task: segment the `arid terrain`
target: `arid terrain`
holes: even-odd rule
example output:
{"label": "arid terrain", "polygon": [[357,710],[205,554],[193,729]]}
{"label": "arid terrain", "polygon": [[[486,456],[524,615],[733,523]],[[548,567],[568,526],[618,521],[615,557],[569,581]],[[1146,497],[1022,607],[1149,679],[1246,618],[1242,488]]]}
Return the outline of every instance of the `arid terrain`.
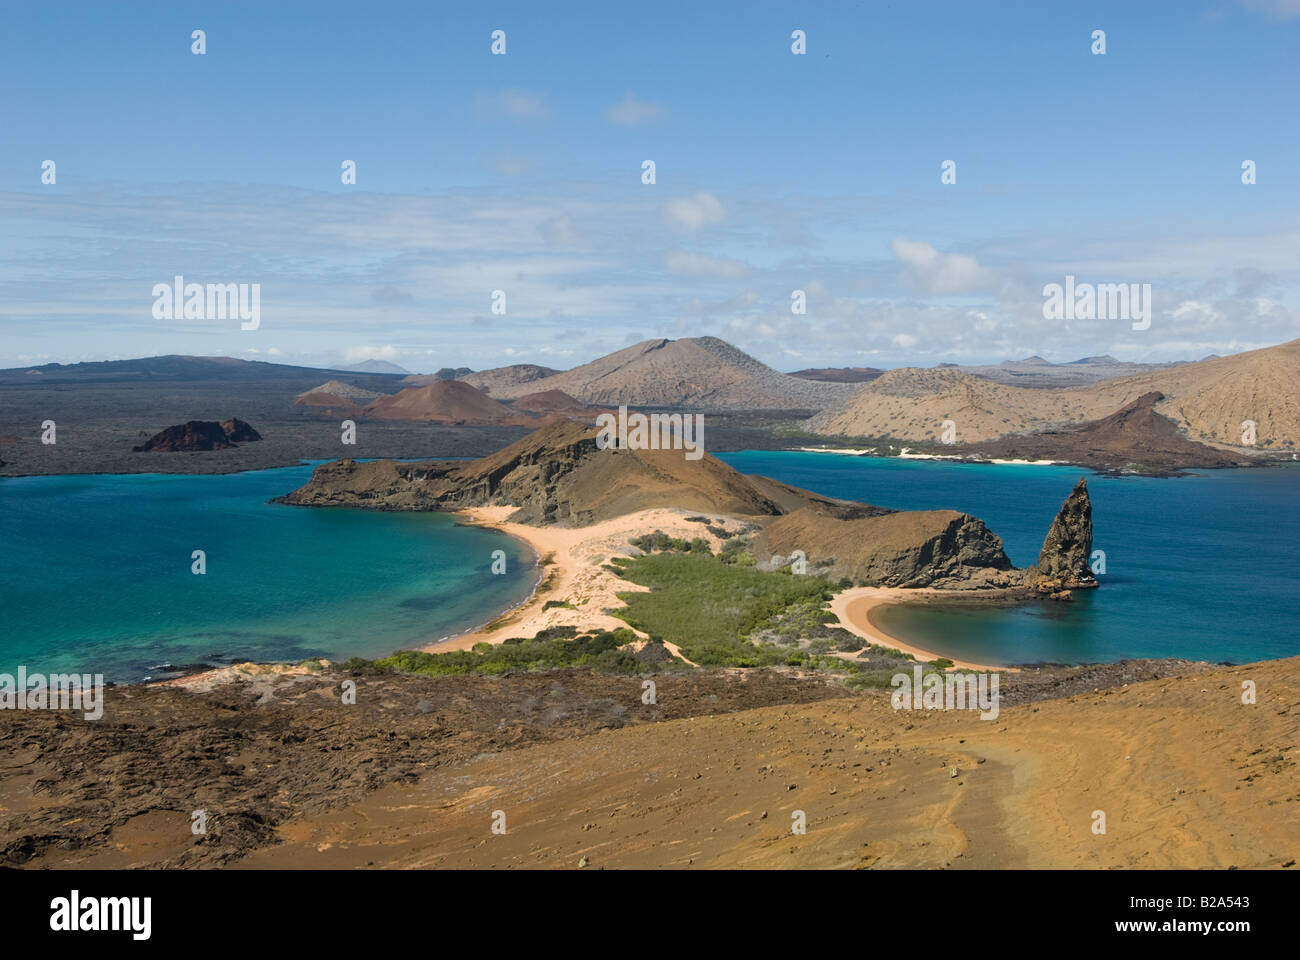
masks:
{"label": "arid terrain", "polygon": [[[1168,418],[1191,441],[1236,448],[1240,452],[1294,450],[1300,445],[1300,401],[1293,387],[1300,372],[1300,339],[1272,347],[1188,364],[1174,365],[1067,389],[1040,389],[1008,385],[956,369],[896,368],[869,383],[838,405],[829,407],[808,421],[809,432],[850,437],[888,437],[918,441],[939,441],[944,420],[954,421],[958,443],[970,443],[1082,424],[1109,416],[1148,393],[1162,394],[1154,409]],[[1255,451],[1240,444],[1243,421],[1256,423]]]}
{"label": "arid terrain", "polygon": [[[1001,712],[993,721],[970,711],[894,711],[887,691],[855,692],[790,669],[702,671],[656,677],[656,704],[642,703],[642,679],[567,670],[483,678],[447,678],[244,667],[143,688],[112,688],[103,719],[93,724],[47,712],[0,714],[0,854],[6,864],[38,868],[165,866],[321,867],[994,867],[1186,867],[1293,868],[1300,849],[1296,740],[1300,734],[1300,658],[1230,668],[1171,661],[1133,661],[1098,667],[1037,669],[1003,676]],[[356,683],[356,705],[342,704],[342,680]],[[208,817],[205,836],[190,832],[196,809]],[[1240,702],[1246,680],[1257,685],[1258,703]],[[807,834],[791,833],[795,810],[806,816]],[[504,812],[506,833],[493,834],[494,811]],[[1098,810],[1105,812],[1105,834],[1092,831]]]}
{"label": "arid terrain", "polygon": [[[1103,470],[1172,474],[1184,469],[1232,466],[1288,457],[1300,447],[1300,404],[1292,387],[1300,373],[1300,341],[1193,363],[1125,364],[1103,357],[1063,365],[1028,360],[986,367],[812,369],[782,374],[716,337],[647,340],[566,371],[524,363],[475,373],[464,367],[423,375],[325,370],[215,357],[171,357],[0,370],[0,475],[157,472],[219,473],[288,465],[304,459],[473,457],[486,455],[548,420],[591,421],[600,409],[624,405],[661,412],[706,413],[708,450],[783,449],[862,439],[878,455],[898,453],[897,444],[920,444],[932,453],[981,459],[1051,459]],[[252,423],[264,439],[257,445],[141,458],[131,449],[168,426],[233,417]],[[44,422],[53,420],[58,426],[58,444],[41,443]],[[1135,403],[1151,407],[1147,416],[1116,421]],[[342,420],[356,422],[355,444],[342,444]],[[1243,441],[1246,421],[1253,425],[1254,443]]]}
{"label": "arid terrain", "polygon": [[[142,472],[216,474],[294,465],[306,460],[386,458],[482,457],[525,435],[551,414],[584,418],[591,412],[586,406],[572,407],[555,393],[542,394],[523,404],[527,416],[496,420],[475,418],[462,409],[418,407],[410,419],[369,416],[363,408],[378,397],[390,398],[410,385],[402,375],[331,371],[222,358],[162,357],[137,360],[0,370],[0,476]],[[707,440],[709,450],[780,449],[799,444],[777,431],[809,415],[809,409],[765,410],[741,409],[710,414]],[[193,420],[224,420],[233,416],[254,425],[263,440],[224,449],[145,455],[132,449],[164,429]],[[346,418],[356,422],[355,444],[343,445],[341,423]],[[57,443],[42,444],[43,423],[51,419],[57,426]]]}

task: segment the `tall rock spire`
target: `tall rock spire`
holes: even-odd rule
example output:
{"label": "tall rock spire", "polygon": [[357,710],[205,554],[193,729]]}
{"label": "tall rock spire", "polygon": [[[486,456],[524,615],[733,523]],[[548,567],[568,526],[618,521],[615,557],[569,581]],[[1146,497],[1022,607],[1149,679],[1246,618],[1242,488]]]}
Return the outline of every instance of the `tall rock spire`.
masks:
{"label": "tall rock spire", "polygon": [[1081,477],[1063,504],[1047,534],[1037,563],[1038,589],[1047,592],[1056,592],[1078,588],[1098,586],[1090,568],[1093,535],[1090,498],[1087,490],[1086,479]]}

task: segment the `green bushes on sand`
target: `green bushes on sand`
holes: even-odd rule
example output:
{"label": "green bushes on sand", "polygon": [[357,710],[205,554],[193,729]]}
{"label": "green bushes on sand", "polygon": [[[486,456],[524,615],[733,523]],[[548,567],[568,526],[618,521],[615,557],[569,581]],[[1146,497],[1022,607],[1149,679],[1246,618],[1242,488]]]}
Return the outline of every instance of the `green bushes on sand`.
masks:
{"label": "green bushes on sand", "polygon": [[691,551],[685,554],[650,554],[636,558],[617,558],[613,562],[626,580],[651,588],[649,592],[629,592],[618,595],[627,606],[613,613],[641,631],[679,645],[686,657],[700,665],[751,666],[806,662],[807,654],[770,643],[752,643],[748,638],[752,632],[779,619],[794,605],[812,617],[830,595],[830,584],[820,578],[766,572]]}
{"label": "green bushes on sand", "polygon": [[542,631],[535,639],[511,638],[499,645],[477,644],[470,651],[453,651],[439,654],[413,651],[401,651],[374,663],[379,668],[430,676],[502,674],[509,671],[581,666],[608,673],[631,674],[654,671],[658,665],[641,663],[620,647],[637,639],[633,631],[623,628],[613,631],[595,631],[579,635],[574,627],[559,627]]}

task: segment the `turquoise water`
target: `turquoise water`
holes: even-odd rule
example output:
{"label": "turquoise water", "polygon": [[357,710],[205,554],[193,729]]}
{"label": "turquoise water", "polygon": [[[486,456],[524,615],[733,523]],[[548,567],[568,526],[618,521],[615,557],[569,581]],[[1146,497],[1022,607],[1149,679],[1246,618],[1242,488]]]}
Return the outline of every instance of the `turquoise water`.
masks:
{"label": "turquoise water", "polygon": [[1099,590],[1077,592],[1072,603],[1037,601],[1019,605],[890,606],[878,612],[881,628],[924,648],[956,658],[1004,664],[1106,662],[1133,657],[1177,657],[1239,663],[1300,654],[1300,466],[1216,472],[1174,479],[1118,478],[1095,475],[1076,467],[962,464],[853,457],[821,453],[744,451],[720,456],[742,472],[757,473],[828,495],[902,509],[952,508],[978,516],[1003,539],[1012,562],[1023,567],[1035,563],[1047,529],[1078,476],[1086,475],[1093,504],[1094,548],[1106,552],[1106,570]]}
{"label": "turquoise water", "polygon": [[[167,674],[163,665],[374,656],[469,629],[527,596],[534,577],[533,558],[519,542],[489,530],[460,526],[448,515],[295,508],[266,502],[306,482],[311,465],[223,476],[134,475],[15,478],[0,481],[0,670],[101,672],[110,680],[126,681]],[[1300,654],[1300,509],[1300,468],[1214,472],[1173,480],[1089,476],[1097,547],[1107,553],[1101,590],[1077,593],[1074,603],[1034,602],[1018,605],[893,606],[881,611],[881,627],[928,649],[959,658],[1005,663],[1109,661],[1129,657],[1173,657],[1238,662]],[[953,508],[981,517],[1003,538],[1013,563],[1032,564],[1056,511],[1082,471],[1077,468],[905,461],[797,452],[747,452],[722,455],[731,465],[826,494],[904,509]],[[191,552],[206,550],[207,574],[191,574]],[[506,551],[507,574],[491,575],[491,552]]]}
{"label": "turquoise water", "polygon": [[[0,672],[77,670],[124,682],[167,673],[162,664],[220,663],[237,660],[294,661],[309,657],[377,656],[471,628],[528,596],[535,576],[534,557],[520,542],[494,531],[461,526],[449,515],[290,507],[266,502],[303,484],[312,473],[311,465],[222,476],[104,475],[0,479]],[[191,573],[193,550],[206,552],[206,575]],[[505,550],[506,574],[492,574],[492,551]]]}

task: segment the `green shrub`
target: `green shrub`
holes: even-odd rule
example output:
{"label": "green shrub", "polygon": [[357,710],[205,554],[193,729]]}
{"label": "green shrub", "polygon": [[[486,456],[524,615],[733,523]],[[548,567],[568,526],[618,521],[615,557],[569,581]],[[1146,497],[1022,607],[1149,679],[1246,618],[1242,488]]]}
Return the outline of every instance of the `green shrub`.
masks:
{"label": "green shrub", "polygon": [[625,674],[654,671],[659,665],[643,664],[619,648],[637,639],[634,631],[624,628],[612,631],[593,631],[579,636],[574,627],[554,627],[543,631],[533,639],[511,638],[498,645],[478,643],[470,651],[450,651],[446,653],[430,653],[418,651],[400,651],[375,663],[377,667],[428,676],[500,674],[512,670],[527,670],[577,666],[586,666],[599,671]]}

